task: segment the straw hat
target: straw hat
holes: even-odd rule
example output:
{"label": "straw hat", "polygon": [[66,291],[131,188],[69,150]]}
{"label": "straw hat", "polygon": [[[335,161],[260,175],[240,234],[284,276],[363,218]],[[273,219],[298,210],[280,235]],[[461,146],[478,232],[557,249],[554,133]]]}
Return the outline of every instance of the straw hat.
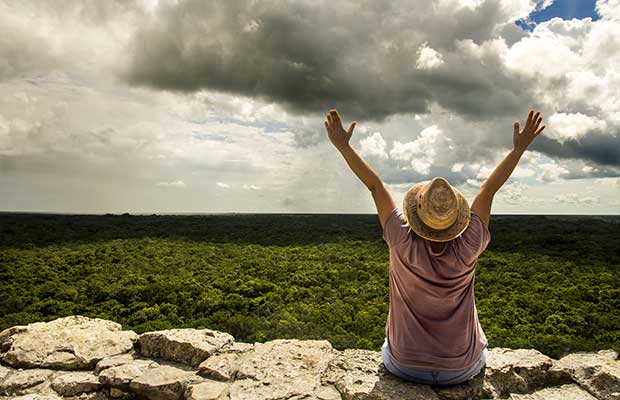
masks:
{"label": "straw hat", "polygon": [[470,208],[466,198],[443,177],[437,177],[432,180],[419,183],[412,186],[404,196],[403,205],[404,215],[411,229],[420,236],[429,240],[442,242],[449,241],[459,236],[467,227],[470,221]]}

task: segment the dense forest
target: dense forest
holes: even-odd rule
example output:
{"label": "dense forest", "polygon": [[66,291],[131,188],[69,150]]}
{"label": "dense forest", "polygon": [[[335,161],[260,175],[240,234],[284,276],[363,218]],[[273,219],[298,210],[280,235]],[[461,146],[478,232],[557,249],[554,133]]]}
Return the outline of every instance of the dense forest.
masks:
{"label": "dense forest", "polygon": [[[110,319],[138,332],[179,327],[210,328],[229,332],[242,342],[264,341],[278,338],[327,339],[337,348],[381,349],[388,309],[388,251],[377,215],[295,214],[165,215],[67,215],[0,213],[0,329],[75,314]],[[569,352],[607,348],[620,349],[620,216],[491,216],[491,243],[478,261],[475,286],[476,306],[490,347],[535,348],[556,359]]]}

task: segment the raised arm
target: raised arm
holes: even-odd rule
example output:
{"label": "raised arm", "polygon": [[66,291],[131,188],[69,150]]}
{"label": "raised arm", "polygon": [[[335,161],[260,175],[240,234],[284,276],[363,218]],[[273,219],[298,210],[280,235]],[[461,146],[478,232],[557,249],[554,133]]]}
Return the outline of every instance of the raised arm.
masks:
{"label": "raised arm", "polygon": [[380,222],[383,228],[387,218],[396,205],[389,192],[378,175],[368,163],[350,146],[349,142],[357,121],[352,122],[347,130],[344,130],[341,120],[336,110],[332,109],[327,115],[327,119],[324,123],[330,140],[334,146],[338,149],[351,169],[355,174],[370,191],[376,206]]}
{"label": "raised arm", "polygon": [[479,191],[472,202],[471,210],[481,216],[487,226],[490,220],[490,214],[493,198],[495,194],[502,186],[510,176],[518,163],[522,155],[536,136],[542,132],[545,126],[539,127],[542,120],[541,114],[530,109],[524,129],[520,131],[519,121],[516,121],[514,125],[513,142],[513,148],[498,165],[483,183]]}

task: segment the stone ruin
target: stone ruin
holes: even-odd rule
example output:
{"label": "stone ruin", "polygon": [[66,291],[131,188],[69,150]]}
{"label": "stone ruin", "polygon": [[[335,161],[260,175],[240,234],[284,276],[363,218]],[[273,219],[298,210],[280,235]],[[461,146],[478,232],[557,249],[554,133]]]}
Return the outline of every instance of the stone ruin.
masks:
{"label": "stone ruin", "polygon": [[390,374],[384,367],[380,352],[350,349],[338,352],[325,340],[275,340],[264,343],[244,343],[235,341],[230,334],[207,329],[174,329],[137,334],[123,329],[119,323],[76,315],[22,326],[15,326],[0,332],[0,399],[42,400],[79,399],[227,400],[269,400],[412,399],[445,400],[472,399],[555,400],[588,399],[620,400],[620,361],[615,350],[573,353],[558,360],[552,359],[533,349],[490,348],[486,368],[467,383],[446,387],[408,382]]}

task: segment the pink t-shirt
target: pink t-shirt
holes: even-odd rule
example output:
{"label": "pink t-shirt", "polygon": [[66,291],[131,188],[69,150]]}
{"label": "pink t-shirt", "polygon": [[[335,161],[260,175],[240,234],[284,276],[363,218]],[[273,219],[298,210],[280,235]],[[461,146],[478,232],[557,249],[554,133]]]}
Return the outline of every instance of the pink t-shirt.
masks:
{"label": "pink t-shirt", "polygon": [[390,250],[390,269],[389,273],[390,303],[386,327],[389,350],[395,362],[401,366],[415,369],[457,371],[466,369],[476,362],[487,345],[487,339],[479,323],[474,297],[475,269],[478,257],[490,242],[490,233],[480,216],[472,211],[470,224],[460,236],[446,243],[440,253],[433,253],[429,241],[417,235],[409,227],[402,213],[397,206],[388,217],[383,230],[383,237]]}

